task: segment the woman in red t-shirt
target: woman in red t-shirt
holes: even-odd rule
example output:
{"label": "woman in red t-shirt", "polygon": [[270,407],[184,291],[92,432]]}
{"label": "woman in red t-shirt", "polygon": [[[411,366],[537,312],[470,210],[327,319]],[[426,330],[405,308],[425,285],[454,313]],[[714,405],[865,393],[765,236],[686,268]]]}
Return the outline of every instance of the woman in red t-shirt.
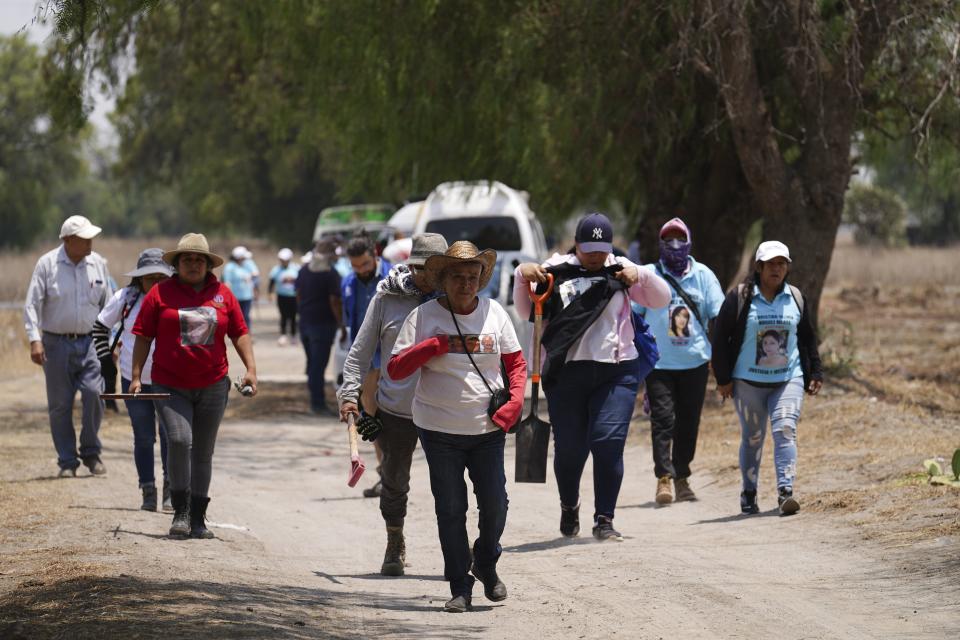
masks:
{"label": "woman in red t-shirt", "polygon": [[230,338],[246,368],[243,382],[256,394],[257,380],[252,341],[237,301],[231,291],[210,271],[223,263],[223,259],[210,251],[206,238],[201,233],[182,236],[176,250],[164,253],[163,259],[177,271],[173,277],[152,288],[145,298],[133,329],[136,339],[129,392],[136,393],[141,389],[141,372],[152,342],[156,341],[153,359],[152,379],[155,391],[170,394],[169,398],[155,402],[167,426],[168,446],[168,466],[174,515],[170,535],[179,537],[212,538],[213,534],[205,526],[205,514],[209,501],[208,492],[212,471],[212,457],[218,429],[223,416],[230,387],[225,337]]}

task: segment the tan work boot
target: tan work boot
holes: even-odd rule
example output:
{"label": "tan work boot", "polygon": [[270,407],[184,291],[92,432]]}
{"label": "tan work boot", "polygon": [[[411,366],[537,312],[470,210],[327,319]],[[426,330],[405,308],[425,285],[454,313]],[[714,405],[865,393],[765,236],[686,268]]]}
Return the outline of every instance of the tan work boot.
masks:
{"label": "tan work boot", "polygon": [[405,561],[405,543],[402,526],[387,526],[387,545],[381,570],[381,575],[386,576],[402,576],[404,573]]}
{"label": "tan work boot", "polygon": [[697,499],[696,495],[690,487],[689,482],[687,478],[679,478],[674,480],[674,485],[676,496],[676,502],[687,501],[693,501]]}
{"label": "tan work boot", "polygon": [[658,478],[658,480],[655,501],[661,505],[670,504],[673,500],[671,481],[671,477],[669,475]]}

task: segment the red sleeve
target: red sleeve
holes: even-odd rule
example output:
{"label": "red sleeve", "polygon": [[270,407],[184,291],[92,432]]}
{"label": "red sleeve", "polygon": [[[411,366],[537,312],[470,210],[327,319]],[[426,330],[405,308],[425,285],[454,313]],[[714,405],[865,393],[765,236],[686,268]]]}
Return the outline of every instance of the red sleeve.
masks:
{"label": "red sleeve", "polygon": [[132,330],[133,334],[142,336],[148,338],[155,338],[157,334],[157,327],[159,319],[159,286],[154,286],[147,294],[142,301],[140,310],[138,314]]}
{"label": "red sleeve", "polygon": [[436,356],[446,354],[449,349],[447,335],[441,335],[428,338],[417,344],[411,346],[392,356],[387,365],[387,372],[393,380],[401,380],[411,375],[418,369],[432,358]]}
{"label": "red sleeve", "polygon": [[501,355],[509,383],[510,400],[496,412],[492,418],[495,423],[507,433],[520,421],[523,408],[527,373],[527,364],[521,350],[516,352]]}
{"label": "red sleeve", "polygon": [[221,285],[220,292],[224,299],[228,321],[226,334],[232,339],[236,339],[248,333],[249,330],[244,321],[242,313],[237,300],[231,290],[225,285]]}

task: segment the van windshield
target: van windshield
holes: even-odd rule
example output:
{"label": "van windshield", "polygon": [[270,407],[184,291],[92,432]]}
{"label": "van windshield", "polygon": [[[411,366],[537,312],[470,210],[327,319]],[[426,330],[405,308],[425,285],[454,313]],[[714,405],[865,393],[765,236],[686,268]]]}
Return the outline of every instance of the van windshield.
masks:
{"label": "van windshield", "polygon": [[480,249],[492,249],[498,251],[519,251],[522,247],[519,227],[515,218],[507,216],[490,216],[476,217],[466,217],[448,218],[431,220],[427,223],[425,231],[442,234],[451,245],[454,241],[465,240],[472,242]]}

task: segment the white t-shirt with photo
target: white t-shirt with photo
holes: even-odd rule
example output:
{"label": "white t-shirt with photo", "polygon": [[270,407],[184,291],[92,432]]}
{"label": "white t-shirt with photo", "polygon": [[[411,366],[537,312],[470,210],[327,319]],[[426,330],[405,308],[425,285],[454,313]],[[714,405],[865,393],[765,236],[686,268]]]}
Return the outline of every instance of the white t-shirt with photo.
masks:
{"label": "white t-shirt with photo", "polygon": [[513,353],[521,350],[512,322],[502,307],[494,300],[480,297],[477,307],[470,315],[457,314],[456,320],[467,344],[460,339],[450,311],[435,300],[425,303],[412,311],[401,328],[393,349],[394,354],[432,337],[446,334],[450,347],[449,352],[431,359],[422,367],[412,406],[413,421],[419,428],[458,435],[480,435],[500,428],[486,415],[491,395],[465,352],[469,348],[474,361],[492,389],[504,388],[506,384],[501,373],[500,358],[502,353]]}

